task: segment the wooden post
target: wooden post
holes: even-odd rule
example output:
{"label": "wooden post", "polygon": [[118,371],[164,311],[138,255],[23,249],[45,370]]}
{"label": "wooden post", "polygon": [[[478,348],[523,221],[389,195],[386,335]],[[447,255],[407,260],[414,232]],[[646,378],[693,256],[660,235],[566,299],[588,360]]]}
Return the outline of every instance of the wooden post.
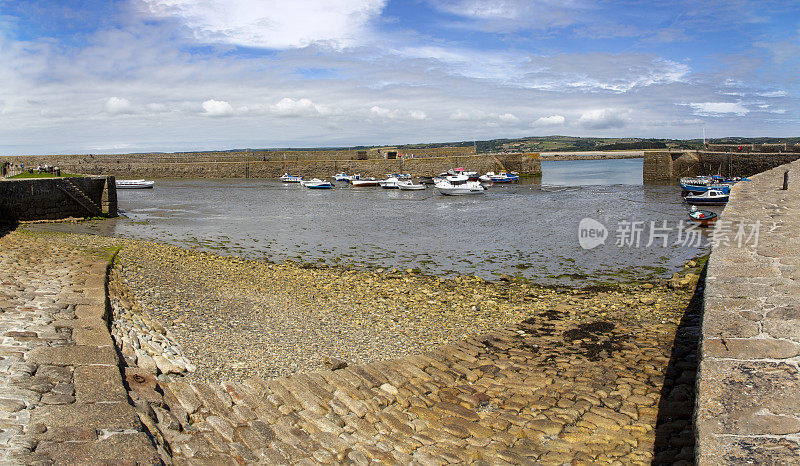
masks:
{"label": "wooden post", "polygon": [[789,178],[789,170],[786,170],[784,173],[783,184],[782,190],[788,190]]}

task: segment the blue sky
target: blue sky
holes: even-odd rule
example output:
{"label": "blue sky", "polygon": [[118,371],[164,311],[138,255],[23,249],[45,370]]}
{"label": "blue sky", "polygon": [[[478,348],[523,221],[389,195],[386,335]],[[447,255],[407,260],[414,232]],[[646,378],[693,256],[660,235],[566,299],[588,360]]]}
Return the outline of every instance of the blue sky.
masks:
{"label": "blue sky", "polygon": [[120,0],[0,1],[0,154],[202,150],[252,147],[321,146],[447,141],[559,134],[567,135],[695,138],[705,129],[709,136],[799,136],[800,1],[732,1],[444,0]]}

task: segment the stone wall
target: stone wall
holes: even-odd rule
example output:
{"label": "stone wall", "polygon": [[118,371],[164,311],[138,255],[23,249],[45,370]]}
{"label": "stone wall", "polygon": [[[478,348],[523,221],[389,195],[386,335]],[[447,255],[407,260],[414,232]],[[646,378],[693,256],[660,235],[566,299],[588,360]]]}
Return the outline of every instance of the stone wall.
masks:
{"label": "stone wall", "polygon": [[[388,173],[409,173],[414,176],[433,175],[460,166],[481,172],[510,170],[537,175],[542,172],[537,154],[509,154],[500,156],[470,156],[420,157],[401,159],[382,159],[354,160],[341,159],[297,160],[283,160],[273,157],[268,161],[199,161],[172,163],[154,162],[137,157],[130,157],[113,161],[99,157],[66,159],[47,162],[59,166],[63,171],[99,175],[113,175],[119,178],[276,178],[287,172],[308,177],[315,176],[329,178],[337,172],[358,173],[364,176],[381,177]],[[27,166],[32,161],[25,161]]]}
{"label": "stone wall", "polygon": [[[19,179],[0,180],[0,221],[10,222],[15,221],[51,220],[73,217],[83,217],[99,215],[117,216],[117,202],[114,176],[86,176],[86,177]],[[86,205],[95,209],[90,211]]]}
{"label": "stone wall", "polygon": [[460,147],[412,148],[381,147],[361,149],[280,150],[253,150],[163,153],[111,154],[91,154],[22,156],[4,157],[0,160],[16,163],[24,162],[28,168],[46,164],[62,167],[78,164],[115,164],[146,160],[151,163],[223,162],[244,162],[318,160],[347,160],[372,159],[385,159],[387,151],[393,151],[403,155],[412,154],[416,157],[447,157],[475,155],[474,147]]}
{"label": "stone wall", "polygon": [[756,174],[783,164],[791,162],[800,158],[800,153],[742,153],[699,151],[645,151],[644,159],[643,176],[645,183],[674,183],[682,177],[712,174],[719,174],[723,176],[752,176]]}
{"label": "stone wall", "polygon": [[[794,464],[800,455],[800,377],[798,362],[800,355],[800,213],[800,161],[755,175],[750,182],[739,182],[732,190],[731,199],[721,216],[731,231],[727,242],[722,242],[714,247],[708,263],[698,378],[696,415],[697,459],[699,464]],[[760,222],[758,237],[740,246],[735,236],[740,221],[749,226],[746,231],[749,236],[754,222]],[[781,190],[784,173],[788,168],[792,177],[788,190]]]}

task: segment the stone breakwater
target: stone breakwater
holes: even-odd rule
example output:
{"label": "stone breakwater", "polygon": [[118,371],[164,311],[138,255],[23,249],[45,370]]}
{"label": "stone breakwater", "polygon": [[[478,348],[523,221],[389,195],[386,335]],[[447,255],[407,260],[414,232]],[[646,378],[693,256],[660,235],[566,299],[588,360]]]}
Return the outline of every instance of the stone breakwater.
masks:
{"label": "stone breakwater", "polygon": [[[797,366],[800,361],[800,247],[800,179],[800,161],[757,174],[751,181],[737,184],[732,191],[732,198],[720,218],[732,224],[762,222],[757,244],[750,247],[737,247],[736,241],[722,242],[713,249],[708,268],[708,283],[703,321],[702,352],[698,384],[697,428],[698,442],[698,461],[705,464],[734,463],[777,464],[797,464],[800,454],[800,371]],[[791,169],[789,190],[781,190],[784,172]]]}
{"label": "stone breakwater", "polygon": [[108,258],[107,250],[96,254],[89,249],[55,239],[0,231],[0,464],[107,463],[124,459],[132,463],[150,464],[158,461],[156,449],[134,409],[129,403],[121,378],[116,353],[105,322],[105,275]]}
{"label": "stone breakwater", "polygon": [[[129,392],[151,434],[174,463],[266,462],[270,464],[368,462],[442,464],[461,461],[501,464],[533,462],[691,463],[694,453],[692,418],[699,304],[690,291],[646,284],[599,292],[549,289],[511,280],[489,283],[473,277],[445,280],[396,271],[355,272],[336,268],[309,268],[296,264],[270,264],[139,242],[125,242],[110,286],[151,322],[145,333],[166,335],[197,364],[197,371],[180,376],[167,370],[126,367]],[[697,281],[692,268],[669,282],[675,288]]]}

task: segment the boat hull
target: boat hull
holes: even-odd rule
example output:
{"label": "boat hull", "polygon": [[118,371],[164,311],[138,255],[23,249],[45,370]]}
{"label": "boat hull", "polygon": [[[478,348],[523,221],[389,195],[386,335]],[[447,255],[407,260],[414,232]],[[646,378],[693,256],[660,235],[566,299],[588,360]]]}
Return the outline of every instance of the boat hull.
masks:
{"label": "boat hull", "polygon": [[436,187],[437,190],[440,194],[445,195],[455,196],[460,195],[471,195],[482,194],[486,191],[484,189],[470,188],[457,188],[459,187],[451,188],[444,188]]}
{"label": "boat hull", "polygon": [[154,186],[154,181],[136,180],[126,181],[128,180],[121,180],[115,182],[115,187],[118,189],[152,189]]}
{"label": "boat hull", "polygon": [[378,181],[376,180],[351,180],[351,185],[354,187],[374,187],[378,186]]}
{"label": "boat hull", "polygon": [[710,211],[702,210],[696,210],[689,213],[689,218],[693,221],[698,224],[702,227],[706,227],[710,226],[715,223],[718,217],[716,213]]}
{"label": "boat hull", "polygon": [[409,191],[418,190],[425,190],[426,186],[423,184],[416,184],[418,185],[410,184],[401,184],[397,187],[401,190]]}

